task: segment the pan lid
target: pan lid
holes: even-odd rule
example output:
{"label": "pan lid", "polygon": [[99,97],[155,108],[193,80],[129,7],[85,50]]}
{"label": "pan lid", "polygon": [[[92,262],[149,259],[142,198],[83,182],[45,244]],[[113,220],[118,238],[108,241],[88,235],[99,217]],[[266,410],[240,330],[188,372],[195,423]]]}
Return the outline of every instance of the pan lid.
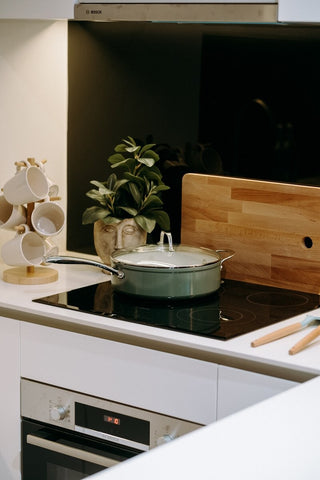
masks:
{"label": "pan lid", "polygon": [[119,262],[123,265],[163,268],[184,268],[201,267],[215,264],[221,261],[221,257],[219,252],[210,249],[199,247],[200,248],[184,245],[173,245],[173,249],[165,244],[160,244],[156,245],[143,245],[130,250],[122,249],[116,251],[112,253],[111,258],[112,262]]}

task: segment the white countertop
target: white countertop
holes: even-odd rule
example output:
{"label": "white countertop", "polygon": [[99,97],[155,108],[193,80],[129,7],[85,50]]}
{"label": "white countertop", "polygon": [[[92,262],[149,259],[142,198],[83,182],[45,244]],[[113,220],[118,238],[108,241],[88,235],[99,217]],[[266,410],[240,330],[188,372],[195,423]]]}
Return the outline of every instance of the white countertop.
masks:
{"label": "white countertop", "polygon": [[[303,330],[280,340],[255,348],[249,346],[252,340],[277,328],[305,319],[304,314],[229,340],[223,341],[137,324],[106,317],[79,312],[33,302],[34,299],[88,285],[110,280],[110,275],[103,272],[95,267],[84,265],[53,265],[59,274],[58,281],[41,285],[13,285],[2,280],[2,271],[9,267],[0,264],[1,285],[0,294],[0,315],[26,319],[30,315],[35,322],[36,317],[48,317],[55,320],[56,324],[67,322],[70,326],[84,326],[95,329],[103,330],[107,332],[164,344],[170,346],[200,351],[211,355],[227,357],[232,360],[247,362],[253,362],[270,367],[276,367],[309,374],[313,376],[320,374],[320,337],[298,354],[291,356],[287,350],[315,326],[310,326]],[[320,317],[320,308],[312,312]]]}
{"label": "white countertop", "polygon": [[[316,378],[269,399],[153,450],[91,477],[93,479],[131,479],[151,478],[155,480],[167,477],[171,478],[232,479],[306,479],[311,480],[320,478],[320,463],[317,456],[317,431],[320,424],[320,378]],[[29,320],[28,316],[34,320],[50,318],[55,320],[55,327],[67,322],[71,329],[80,325],[106,332],[122,334],[128,337],[144,339],[178,347],[196,350],[225,358],[234,358],[236,362],[279,367],[316,376],[320,371],[320,337],[303,351],[293,356],[288,355],[289,348],[314,327],[310,327],[280,340],[257,348],[251,348],[250,341],[277,328],[304,319],[305,315],[300,316],[227,341],[215,340],[161,329],[36,303],[33,299],[108,280],[109,276],[94,267],[82,265],[54,265],[60,276],[56,282],[37,286],[13,285],[0,280],[0,315]],[[0,273],[8,266],[0,265]],[[320,315],[320,308],[313,312]]]}
{"label": "white countertop", "polygon": [[121,480],[129,478],[133,480],[150,479],[155,480],[174,479],[192,480],[196,479],[207,480],[318,480],[320,476],[320,466],[317,443],[320,420],[320,378],[316,378],[272,398],[177,439],[172,442],[135,457],[112,468],[91,476],[89,480]]}

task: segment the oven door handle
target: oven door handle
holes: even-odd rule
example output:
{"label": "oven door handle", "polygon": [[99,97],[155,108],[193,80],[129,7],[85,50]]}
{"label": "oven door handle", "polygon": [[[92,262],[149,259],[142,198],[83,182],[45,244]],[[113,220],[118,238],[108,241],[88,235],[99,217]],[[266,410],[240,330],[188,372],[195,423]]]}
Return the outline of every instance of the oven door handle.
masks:
{"label": "oven door handle", "polygon": [[56,442],[38,437],[29,433],[27,436],[27,443],[36,446],[58,453],[82,460],[90,462],[94,464],[108,468],[120,463],[120,461],[99,455],[88,452]]}

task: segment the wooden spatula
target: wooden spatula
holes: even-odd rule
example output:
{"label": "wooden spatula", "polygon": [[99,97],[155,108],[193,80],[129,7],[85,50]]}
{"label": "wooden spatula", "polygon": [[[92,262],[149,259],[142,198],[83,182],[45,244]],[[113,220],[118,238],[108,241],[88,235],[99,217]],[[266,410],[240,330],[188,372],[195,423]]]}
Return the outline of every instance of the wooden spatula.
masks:
{"label": "wooden spatula", "polygon": [[289,351],[289,355],[293,355],[299,352],[304,348],[311,342],[320,335],[320,326],[319,326],[310,332],[293,346]]}
{"label": "wooden spatula", "polygon": [[304,320],[285,327],[279,329],[274,331],[251,342],[251,347],[256,347],[264,344],[269,343],[275,340],[282,338],[305,328],[309,325],[314,321],[319,320],[320,322],[320,318],[312,315],[308,314]]}

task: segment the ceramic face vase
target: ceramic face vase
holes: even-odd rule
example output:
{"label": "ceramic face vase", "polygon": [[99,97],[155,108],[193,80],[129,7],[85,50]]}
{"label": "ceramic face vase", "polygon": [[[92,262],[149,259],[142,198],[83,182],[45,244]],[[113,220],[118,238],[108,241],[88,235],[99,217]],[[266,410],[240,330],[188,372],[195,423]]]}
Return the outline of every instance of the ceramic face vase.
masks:
{"label": "ceramic face vase", "polygon": [[119,223],[110,225],[106,224],[101,220],[96,221],[94,224],[94,243],[97,254],[105,264],[110,265],[110,256],[112,252],[121,248],[127,248],[129,249],[146,243],[147,236],[147,232],[137,225],[133,218],[123,220]]}

